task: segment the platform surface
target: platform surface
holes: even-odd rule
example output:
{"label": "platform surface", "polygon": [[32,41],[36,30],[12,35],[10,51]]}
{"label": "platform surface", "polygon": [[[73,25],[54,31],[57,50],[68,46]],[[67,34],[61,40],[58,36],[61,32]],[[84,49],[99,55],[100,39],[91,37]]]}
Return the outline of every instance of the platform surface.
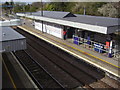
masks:
{"label": "platform surface", "polygon": [[2,88],[4,89],[8,88],[7,89],[13,88],[17,88],[19,90],[19,89],[23,90],[27,89],[36,90],[33,88],[38,88],[36,87],[35,87],[32,80],[29,76],[25,70],[23,70],[23,68],[20,63],[18,63],[17,59],[14,57],[12,53],[3,53],[2,56],[3,56],[2,59],[3,63],[2,64]]}

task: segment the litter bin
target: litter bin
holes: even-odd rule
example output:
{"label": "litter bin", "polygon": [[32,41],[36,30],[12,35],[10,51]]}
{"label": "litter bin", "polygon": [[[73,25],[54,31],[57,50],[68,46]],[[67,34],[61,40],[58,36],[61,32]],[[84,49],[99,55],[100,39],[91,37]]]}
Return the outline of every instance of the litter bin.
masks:
{"label": "litter bin", "polygon": [[74,39],[73,43],[77,45],[79,45],[79,37],[75,36],[72,38]]}

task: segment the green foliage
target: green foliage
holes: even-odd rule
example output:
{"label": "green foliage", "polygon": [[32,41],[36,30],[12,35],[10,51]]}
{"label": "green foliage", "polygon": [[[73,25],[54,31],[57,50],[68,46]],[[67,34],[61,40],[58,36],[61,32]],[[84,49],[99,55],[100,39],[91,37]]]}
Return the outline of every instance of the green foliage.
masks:
{"label": "green foliage", "polygon": [[29,12],[30,6],[29,5],[25,5],[24,7],[25,11],[23,12]]}
{"label": "green foliage", "polygon": [[76,3],[74,7],[72,9],[73,12],[76,13],[80,14],[84,14],[84,9],[85,11],[85,13],[88,15],[100,15],[100,14],[97,10],[98,8],[107,3],[99,2],[78,2],[80,3]]}
{"label": "green foliage", "polygon": [[7,10],[8,8],[9,7],[4,7],[5,6],[9,5],[9,2],[6,2],[3,4],[3,8],[3,9]]}
{"label": "green foliage", "polygon": [[85,10],[87,15],[102,15],[98,12],[98,8],[99,8],[105,4],[107,3],[101,2],[50,2],[52,3],[47,3],[45,6],[44,10],[53,11],[63,11],[70,12],[78,14],[84,14],[84,10]]}
{"label": "green foliage", "polygon": [[1,5],[3,6],[2,9],[4,9],[6,12],[6,14],[11,13],[12,13],[12,10],[14,6],[14,2],[5,2],[5,3]]}
{"label": "green foliage", "polygon": [[23,5],[17,4],[14,9],[14,11],[15,13],[20,12],[34,12],[38,9],[34,6],[29,4],[25,5]]}
{"label": "green foliage", "polygon": [[35,12],[37,8],[35,6],[31,6],[30,8],[30,12]]}
{"label": "green foliage", "polygon": [[72,2],[50,2],[52,3],[47,3],[44,8],[44,10],[53,11],[67,11],[71,12],[71,7],[73,7],[74,3]]}
{"label": "green foliage", "polygon": [[[118,15],[118,11],[120,8],[120,3],[114,3],[110,4],[112,3],[100,2],[46,2],[48,3],[35,2],[31,4],[19,3],[20,2],[16,3],[12,3],[14,2],[8,3],[10,2],[6,2],[2,5],[7,5],[11,4],[14,5],[14,9],[12,9],[15,13],[18,12],[34,12],[38,11],[42,9],[42,3],[43,5],[43,10],[52,11],[61,11],[70,12],[78,14],[83,14],[85,13],[87,15],[99,15],[113,17],[120,17],[119,13]],[[6,7],[2,8],[8,12],[9,8]]]}
{"label": "green foliage", "polygon": [[[15,7],[12,7],[12,11],[15,13],[20,12],[34,12],[39,8],[37,7],[38,5],[37,6],[34,4],[35,5],[23,3],[19,2],[15,3],[12,2],[8,3],[10,2],[6,2],[2,5],[13,5]],[[10,10],[10,9],[11,8],[7,7],[2,8],[7,12],[11,11]]]}
{"label": "green foliage", "polygon": [[99,8],[98,7],[98,11],[104,16],[111,17],[120,17],[119,12],[118,14],[119,11],[117,10],[120,10],[120,4],[119,6],[120,3],[111,2],[113,3],[108,3]]}
{"label": "green foliage", "polygon": [[15,13],[20,12],[24,11],[23,10],[23,7],[21,5],[17,4],[18,5],[15,5],[14,11]]}
{"label": "green foliage", "polygon": [[44,10],[50,11],[54,11],[53,5],[46,4],[46,7],[45,5]]}

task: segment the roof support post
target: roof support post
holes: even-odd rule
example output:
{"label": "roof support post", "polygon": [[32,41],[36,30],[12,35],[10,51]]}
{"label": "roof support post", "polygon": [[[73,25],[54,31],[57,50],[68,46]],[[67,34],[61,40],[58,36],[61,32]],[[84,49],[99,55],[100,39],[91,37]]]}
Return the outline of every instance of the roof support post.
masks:
{"label": "roof support post", "polygon": [[[41,1],[41,16],[43,16],[43,4],[42,0]],[[42,22],[42,34],[43,32],[43,20]]]}

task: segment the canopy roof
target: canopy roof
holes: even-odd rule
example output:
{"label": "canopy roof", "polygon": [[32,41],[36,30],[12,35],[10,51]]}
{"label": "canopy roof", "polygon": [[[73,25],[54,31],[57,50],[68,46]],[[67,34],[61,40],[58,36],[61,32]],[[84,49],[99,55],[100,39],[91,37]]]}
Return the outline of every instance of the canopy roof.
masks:
{"label": "canopy roof", "polygon": [[13,28],[7,27],[1,27],[2,30],[1,30],[0,34],[2,35],[2,39],[0,39],[0,41],[4,42],[5,41],[14,40],[21,39],[25,38],[25,37],[12,29]]}
{"label": "canopy roof", "polygon": [[62,18],[60,19],[67,17],[77,17],[75,15],[70,12],[66,12],[58,11],[42,11],[44,12],[39,11],[38,12],[34,12],[30,13],[32,12],[27,12],[26,14],[38,16],[42,16],[42,12],[43,14],[43,16],[53,18],[60,18],[58,19]]}
{"label": "canopy roof", "polygon": [[117,18],[103,17],[97,16],[81,15],[77,14],[73,14],[69,12],[49,11],[43,11],[43,15],[42,17],[40,12],[26,13],[27,14],[23,13],[17,13],[18,16],[25,16],[29,18],[35,19],[36,20],[40,20],[44,21],[58,24],[72,27],[76,28],[83,29],[94,32],[96,32],[104,34],[108,34],[113,33],[117,31],[120,31],[120,22],[119,24],[120,20],[119,18]]}

